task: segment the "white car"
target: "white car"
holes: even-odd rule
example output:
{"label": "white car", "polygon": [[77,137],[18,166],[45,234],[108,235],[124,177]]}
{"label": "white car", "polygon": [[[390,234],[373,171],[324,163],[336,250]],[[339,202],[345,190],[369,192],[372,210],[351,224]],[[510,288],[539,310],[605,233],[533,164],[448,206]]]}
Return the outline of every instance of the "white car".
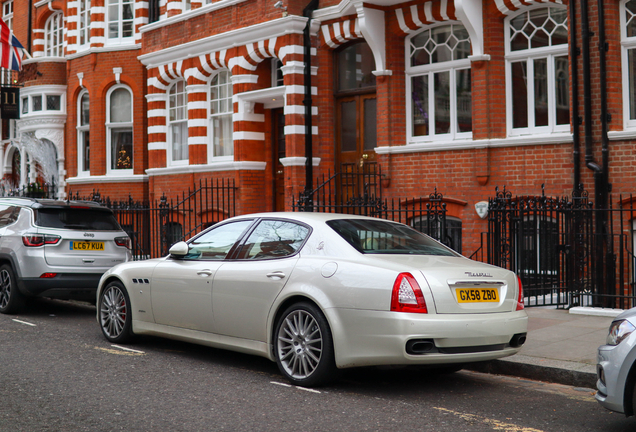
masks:
{"label": "white car", "polygon": [[596,399],[604,408],[631,416],[636,414],[636,307],[619,314],[610,325],[606,343],[598,348],[597,371],[598,378]]}
{"label": "white car", "polygon": [[320,385],[331,379],[338,368],[378,365],[451,365],[459,369],[463,363],[495,359],[515,354],[526,339],[527,316],[524,310],[521,282],[512,271],[467,259],[436,241],[405,225],[375,218],[323,213],[262,213],[231,218],[210,228],[188,241],[172,245],[168,257],[118,265],[104,274],[99,284],[97,318],[106,340],[121,344],[135,335],[155,335],[263,356],[276,361],[282,374],[294,384],[304,386]]}

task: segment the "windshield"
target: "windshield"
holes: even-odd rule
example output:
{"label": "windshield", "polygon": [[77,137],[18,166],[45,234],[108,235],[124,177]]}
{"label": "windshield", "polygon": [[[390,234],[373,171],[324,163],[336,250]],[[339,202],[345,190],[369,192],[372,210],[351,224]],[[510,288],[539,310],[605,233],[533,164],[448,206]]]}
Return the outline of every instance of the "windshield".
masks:
{"label": "windshield", "polygon": [[460,255],[429,237],[409,227],[404,225],[382,220],[346,219],[328,221],[327,224],[362,254],[402,254],[425,255],[456,256]]}
{"label": "windshield", "polygon": [[112,212],[107,210],[76,208],[42,208],[35,211],[36,223],[39,227],[87,230],[119,231],[121,228]]}

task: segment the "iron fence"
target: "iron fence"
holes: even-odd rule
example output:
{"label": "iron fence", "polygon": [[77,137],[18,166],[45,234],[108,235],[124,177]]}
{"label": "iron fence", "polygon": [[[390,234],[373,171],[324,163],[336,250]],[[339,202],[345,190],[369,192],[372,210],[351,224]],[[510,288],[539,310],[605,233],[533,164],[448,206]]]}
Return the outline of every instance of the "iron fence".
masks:
{"label": "iron fence", "polygon": [[634,276],[635,262],[632,224],[636,216],[631,197],[625,199],[621,196],[617,208],[610,197],[608,208],[596,208],[590,200],[587,192],[581,186],[574,191],[571,197],[546,197],[544,191],[541,196],[515,196],[509,191],[496,189],[496,196],[489,200],[488,221],[488,233],[482,233],[482,246],[470,257],[515,271],[522,281],[528,306],[543,305],[555,305],[559,307],[588,306],[626,309],[634,306]]}
{"label": "iron fence", "polygon": [[234,179],[220,179],[212,181],[201,180],[196,190],[189,189],[176,198],[169,198],[164,195],[159,199],[152,202],[136,201],[131,198],[119,201],[104,197],[97,190],[87,197],[69,193],[69,200],[82,200],[93,201],[112,209],[121,226],[128,234],[132,242],[132,253],[135,260],[153,258],[166,255],[170,246],[176,242],[190,238],[209,226],[235,215],[236,189]]}

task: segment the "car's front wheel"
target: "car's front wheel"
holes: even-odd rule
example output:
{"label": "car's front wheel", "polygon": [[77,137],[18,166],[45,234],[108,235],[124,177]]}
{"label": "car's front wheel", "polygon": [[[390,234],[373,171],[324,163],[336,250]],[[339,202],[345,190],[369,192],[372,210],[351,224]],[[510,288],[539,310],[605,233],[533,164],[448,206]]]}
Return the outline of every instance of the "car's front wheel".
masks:
{"label": "car's front wheel", "polygon": [[336,371],[333,343],[330,329],[327,320],[319,308],[309,302],[302,302],[291,306],[283,313],[278,321],[275,331],[275,356],[279,369],[287,379],[296,385],[309,387],[324,384],[334,378]]}
{"label": "car's front wheel", "polygon": [[6,264],[0,266],[0,312],[6,314],[10,314],[18,312],[24,306],[24,295],[19,291],[13,270],[10,265]]}
{"label": "car's front wheel", "polygon": [[132,316],[130,306],[130,300],[124,285],[117,281],[112,281],[102,291],[99,298],[98,305],[100,324],[103,333],[107,340],[116,343],[123,343],[132,339]]}

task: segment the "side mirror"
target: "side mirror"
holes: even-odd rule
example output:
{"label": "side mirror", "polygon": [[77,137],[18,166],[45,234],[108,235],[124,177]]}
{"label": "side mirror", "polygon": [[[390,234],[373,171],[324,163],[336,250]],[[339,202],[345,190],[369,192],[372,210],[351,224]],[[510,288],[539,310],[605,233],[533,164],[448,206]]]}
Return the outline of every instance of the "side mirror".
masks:
{"label": "side mirror", "polygon": [[177,258],[182,258],[186,256],[189,252],[189,247],[187,243],[183,241],[180,241],[171,246],[169,250],[169,254],[174,257]]}

